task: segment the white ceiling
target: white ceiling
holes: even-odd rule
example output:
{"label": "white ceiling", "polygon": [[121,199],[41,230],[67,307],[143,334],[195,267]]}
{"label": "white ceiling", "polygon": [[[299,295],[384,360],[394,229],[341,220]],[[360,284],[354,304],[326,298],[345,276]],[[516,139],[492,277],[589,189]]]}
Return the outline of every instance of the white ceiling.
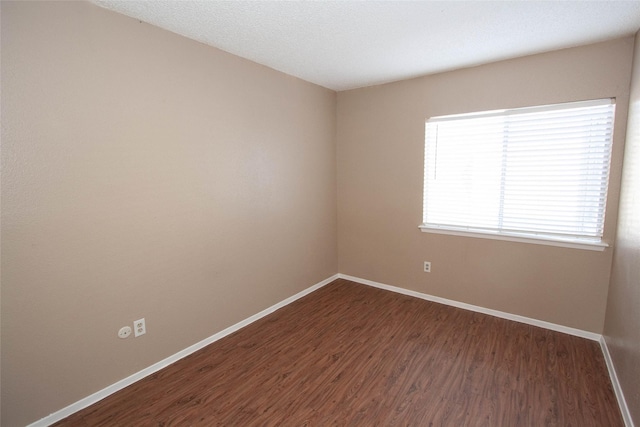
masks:
{"label": "white ceiling", "polygon": [[539,1],[529,0],[495,1],[350,1],[184,1],[90,0],[103,7],[127,15],[322,86],[338,91],[388,82],[521,56],[601,41],[633,34],[640,28],[640,1]]}

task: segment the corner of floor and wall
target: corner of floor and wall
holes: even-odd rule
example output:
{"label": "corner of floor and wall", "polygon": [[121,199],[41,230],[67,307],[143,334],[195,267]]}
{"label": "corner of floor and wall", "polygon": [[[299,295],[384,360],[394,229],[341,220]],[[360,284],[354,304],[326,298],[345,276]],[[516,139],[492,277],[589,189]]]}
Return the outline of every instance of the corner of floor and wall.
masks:
{"label": "corner of floor and wall", "polygon": [[[640,321],[638,191],[640,108],[640,44],[629,37],[367,88],[334,92],[86,2],[0,2],[2,148],[1,331],[1,422],[3,426],[45,425],[340,277],[490,313],[514,317],[600,339],[628,425],[640,423],[640,338],[637,326]],[[433,115],[553,103],[615,96],[617,112],[605,238],[614,244],[603,252],[421,233],[424,119]],[[120,339],[116,332],[143,317],[147,334]],[[423,273],[422,262],[432,262],[432,273]]]}

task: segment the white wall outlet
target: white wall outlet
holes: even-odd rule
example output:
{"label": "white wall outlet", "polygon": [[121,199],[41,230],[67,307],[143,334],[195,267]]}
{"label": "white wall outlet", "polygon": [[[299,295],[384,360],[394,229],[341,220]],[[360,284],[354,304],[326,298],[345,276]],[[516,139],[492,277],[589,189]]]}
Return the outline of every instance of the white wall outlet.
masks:
{"label": "white wall outlet", "polygon": [[427,261],[425,261],[424,264],[424,272],[429,273],[431,272],[431,262]]}
{"label": "white wall outlet", "polygon": [[131,327],[127,326],[123,326],[118,332],[118,337],[123,339],[128,338],[131,334],[132,330]]}
{"label": "white wall outlet", "polygon": [[145,320],[144,318],[134,321],[134,337],[138,337],[145,334],[146,333],[146,329]]}

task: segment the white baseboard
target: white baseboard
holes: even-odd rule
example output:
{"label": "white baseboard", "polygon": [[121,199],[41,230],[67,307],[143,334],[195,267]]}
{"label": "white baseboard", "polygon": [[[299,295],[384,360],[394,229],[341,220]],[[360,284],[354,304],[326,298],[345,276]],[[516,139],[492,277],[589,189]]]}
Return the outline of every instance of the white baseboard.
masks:
{"label": "white baseboard", "polygon": [[622,389],[618,380],[617,374],[604,336],[601,336],[599,341],[601,346],[604,357],[609,373],[614,391],[623,417],[626,427],[634,427],[630,412],[625,399]]}
{"label": "white baseboard", "polygon": [[339,278],[374,287],[430,301],[510,320],[589,339],[600,343],[618,402],[622,412],[626,427],[634,427],[629,410],[627,406],[605,341],[602,335],[526,317],[473,305],[397,287],[343,274],[336,274],[256,314],[233,325],[201,341],[99,391],[31,424],[26,427],[45,427],[63,419],[156,372],[226,336],[260,319]]}
{"label": "white baseboard", "polygon": [[410,296],[455,307],[473,311],[548,329],[592,340],[599,342],[601,347],[614,390],[626,427],[634,427],[630,412],[625,399],[605,340],[602,335],[578,329],[568,327],[522,316],[481,307],[405,289],[343,274],[338,274],[339,278],[374,287]]}
{"label": "white baseboard", "polygon": [[505,312],[486,308],[452,300],[397,287],[343,274],[338,274],[339,278],[382,289],[430,301],[485,314],[501,318],[531,325],[576,336],[596,341],[600,341],[601,335],[594,333],[578,329],[552,323]]}
{"label": "white baseboard", "polygon": [[28,427],[46,427],[71,415],[76,412],[89,406],[126,387],[160,370],[193,353],[222,338],[258,320],[324,286],[340,277],[336,274],[268,308],[221,331],[146,368],[64,408],[27,426]]}

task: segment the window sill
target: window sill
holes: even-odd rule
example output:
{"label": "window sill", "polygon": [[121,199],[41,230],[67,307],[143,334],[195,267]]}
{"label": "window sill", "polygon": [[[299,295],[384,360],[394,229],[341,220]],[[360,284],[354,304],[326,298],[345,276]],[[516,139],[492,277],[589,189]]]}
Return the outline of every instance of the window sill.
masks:
{"label": "window sill", "polygon": [[471,231],[462,229],[438,227],[434,227],[423,224],[419,226],[422,232],[430,233],[451,235],[467,237],[488,239],[508,241],[561,247],[597,251],[603,251],[610,246],[604,242],[596,242],[584,241],[576,239],[558,239],[540,236],[528,236],[517,234],[513,234]]}

